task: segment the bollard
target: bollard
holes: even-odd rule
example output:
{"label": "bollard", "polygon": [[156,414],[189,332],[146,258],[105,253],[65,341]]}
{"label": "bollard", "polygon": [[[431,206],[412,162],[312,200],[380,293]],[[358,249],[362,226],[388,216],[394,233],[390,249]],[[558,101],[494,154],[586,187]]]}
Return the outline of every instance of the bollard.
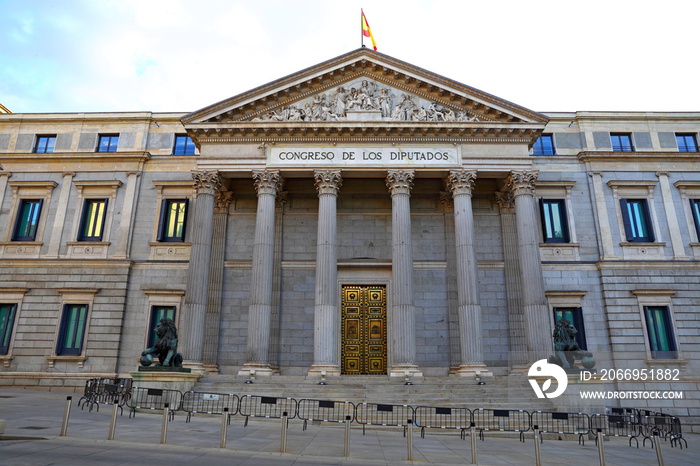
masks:
{"label": "bollard", "polygon": [[605,458],[603,442],[604,442],[604,435],[601,428],[597,428],[597,441],[598,445],[599,461],[601,466],[605,466]]}
{"label": "bollard", "polygon": [[350,426],[351,416],[346,416],[345,421],[345,429],[344,450],[344,457],[349,457],[350,443]]}
{"label": "bollard", "polygon": [[533,428],[534,433],[535,451],[535,461],[537,466],[541,466],[541,462],[540,439],[540,435],[541,435],[538,428],[538,425],[534,425]]}
{"label": "bollard", "polygon": [[116,427],[116,423],[118,407],[118,401],[115,401],[113,405],[111,416],[109,431],[108,436],[108,440],[114,440]]}
{"label": "bollard", "polygon": [[287,433],[287,420],[288,414],[287,412],[283,412],[282,421],[281,442],[280,452],[283,453],[287,452],[286,451]]}
{"label": "bollard", "polygon": [[654,448],[656,452],[657,460],[659,466],[664,466],[664,462],[661,448],[661,444],[658,430],[654,430],[652,434],[653,438],[653,442]]}
{"label": "bollard", "polygon": [[471,421],[470,426],[471,449],[472,457],[472,464],[478,464],[478,460],[477,453],[476,444],[475,423]]}
{"label": "bollard", "polygon": [[65,405],[63,418],[60,436],[67,436],[67,430],[69,418],[72,402],[72,396],[67,396],[66,401],[66,405]]}
{"label": "bollard", "polygon": [[413,458],[412,436],[413,430],[413,420],[409,419],[408,418],[407,440],[408,456],[407,460],[412,462]]}
{"label": "bollard", "polygon": [[228,413],[229,409],[228,407],[224,407],[222,419],[221,435],[220,440],[220,448],[226,448],[227,435],[228,417]]}
{"label": "bollard", "polygon": [[169,410],[169,404],[165,402],[163,411],[162,424],[160,444],[166,444],[168,424]]}

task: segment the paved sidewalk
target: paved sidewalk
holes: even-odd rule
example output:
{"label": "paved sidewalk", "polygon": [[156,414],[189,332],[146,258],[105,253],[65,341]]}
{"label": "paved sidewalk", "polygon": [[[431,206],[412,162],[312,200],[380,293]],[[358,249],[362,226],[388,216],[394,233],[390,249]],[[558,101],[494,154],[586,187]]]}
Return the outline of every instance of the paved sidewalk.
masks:
{"label": "paved sidewalk", "polygon": [[[161,414],[139,413],[129,420],[127,412],[117,418],[115,440],[107,440],[112,407],[103,405],[99,411],[82,410],[76,405],[81,394],[74,394],[67,436],[59,437],[67,393],[1,389],[0,394],[0,419],[5,419],[7,424],[4,436],[0,436],[0,465],[148,465],[166,462],[217,465],[390,465],[422,463],[446,465],[471,463],[471,440],[461,440],[458,432],[429,430],[423,440],[417,428],[413,436],[413,462],[408,462],[408,444],[400,428],[368,428],[365,436],[360,426],[354,424],[351,431],[350,456],[344,459],[344,427],[336,424],[309,425],[305,432],[300,421],[290,420],[287,441],[287,453],[280,453],[281,435],[281,421],[252,418],[246,428],[243,417],[235,416],[229,426],[226,449],[220,449],[221,417],[194,416],[190,423],[185,423],[185,414],[177,413],[174,421],[168,424],[167,444],[160,445],[162,418]],[[531,433],[522,444],[516,437],[506,438],[487,433],[484,441],[476,440],[479,464],[508,465],[535,464],[535,450]],[[598,450],[593,441],[586,441],[586,446],[579,446],[576,440],[545,440],[541,447],[542,463],[549,465],[590,465],[599,463]],[[655,451],[647,447],[629,448],[626,439],[612,439],[604,443],[607,465],[656,465],[657,461]],[[663,442],[662,449],[666,465],[700,465],[700,435],[686,435],[689,445],[687,449],[672,448],[668,442]]]}

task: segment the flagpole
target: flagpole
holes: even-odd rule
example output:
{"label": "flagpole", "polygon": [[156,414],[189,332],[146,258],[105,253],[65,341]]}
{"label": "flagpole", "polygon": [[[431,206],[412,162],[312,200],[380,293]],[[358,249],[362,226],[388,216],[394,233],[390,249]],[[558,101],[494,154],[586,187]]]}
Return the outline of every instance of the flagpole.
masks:
{"label": "flagpole", "polygon": [[364,31],[363,14],[363,10],[361,7],[361,29],[360,27],[361,33],[361,48],[364,48]]}

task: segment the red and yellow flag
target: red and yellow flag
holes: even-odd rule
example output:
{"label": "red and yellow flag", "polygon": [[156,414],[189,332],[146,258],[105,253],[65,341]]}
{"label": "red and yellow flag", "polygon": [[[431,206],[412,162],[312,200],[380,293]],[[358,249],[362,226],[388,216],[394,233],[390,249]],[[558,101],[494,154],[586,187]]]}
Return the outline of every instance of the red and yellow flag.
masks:
{"label": "red and yellow flag", "polygon": [[364,37],[369,37],[371,40],[373,47],[373,48],[376,52],[377,49],[376,42],[370,28],[363,10],[361,10],[361,17],[362,33]]}

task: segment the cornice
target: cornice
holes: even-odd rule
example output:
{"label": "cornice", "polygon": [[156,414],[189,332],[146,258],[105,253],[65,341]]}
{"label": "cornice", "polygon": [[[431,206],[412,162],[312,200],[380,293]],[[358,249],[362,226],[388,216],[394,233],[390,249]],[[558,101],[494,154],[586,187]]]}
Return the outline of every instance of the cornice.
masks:
{"label": "cornice", "polygon": [[581,161],[586,162],[622,162],[626,163],[633,162],[696,162],[700,161],[700,153],[684,152],[663,152],[659,151],[647,152],[623,152],[601,151],[582,151],[577,154],[577,158]]}
{"label": "cornice", "polygon": [[[63,172],[69,169],[73,170],[76,166],[81,166],[83,171],[105,171],[142,169],[144,164],[151,158],[150,152],[140,151],[122,152],[98,153],[92,152],[78,153],[74,152],[58,153],[0,153],[0,158],[3,162],[3,166],[9,171],[13,171],[17,168],[12,168],[12,164],[18,164],[24,171],[59,171]],[[128,166],[117,168],[117,164],[123,164]]]}

